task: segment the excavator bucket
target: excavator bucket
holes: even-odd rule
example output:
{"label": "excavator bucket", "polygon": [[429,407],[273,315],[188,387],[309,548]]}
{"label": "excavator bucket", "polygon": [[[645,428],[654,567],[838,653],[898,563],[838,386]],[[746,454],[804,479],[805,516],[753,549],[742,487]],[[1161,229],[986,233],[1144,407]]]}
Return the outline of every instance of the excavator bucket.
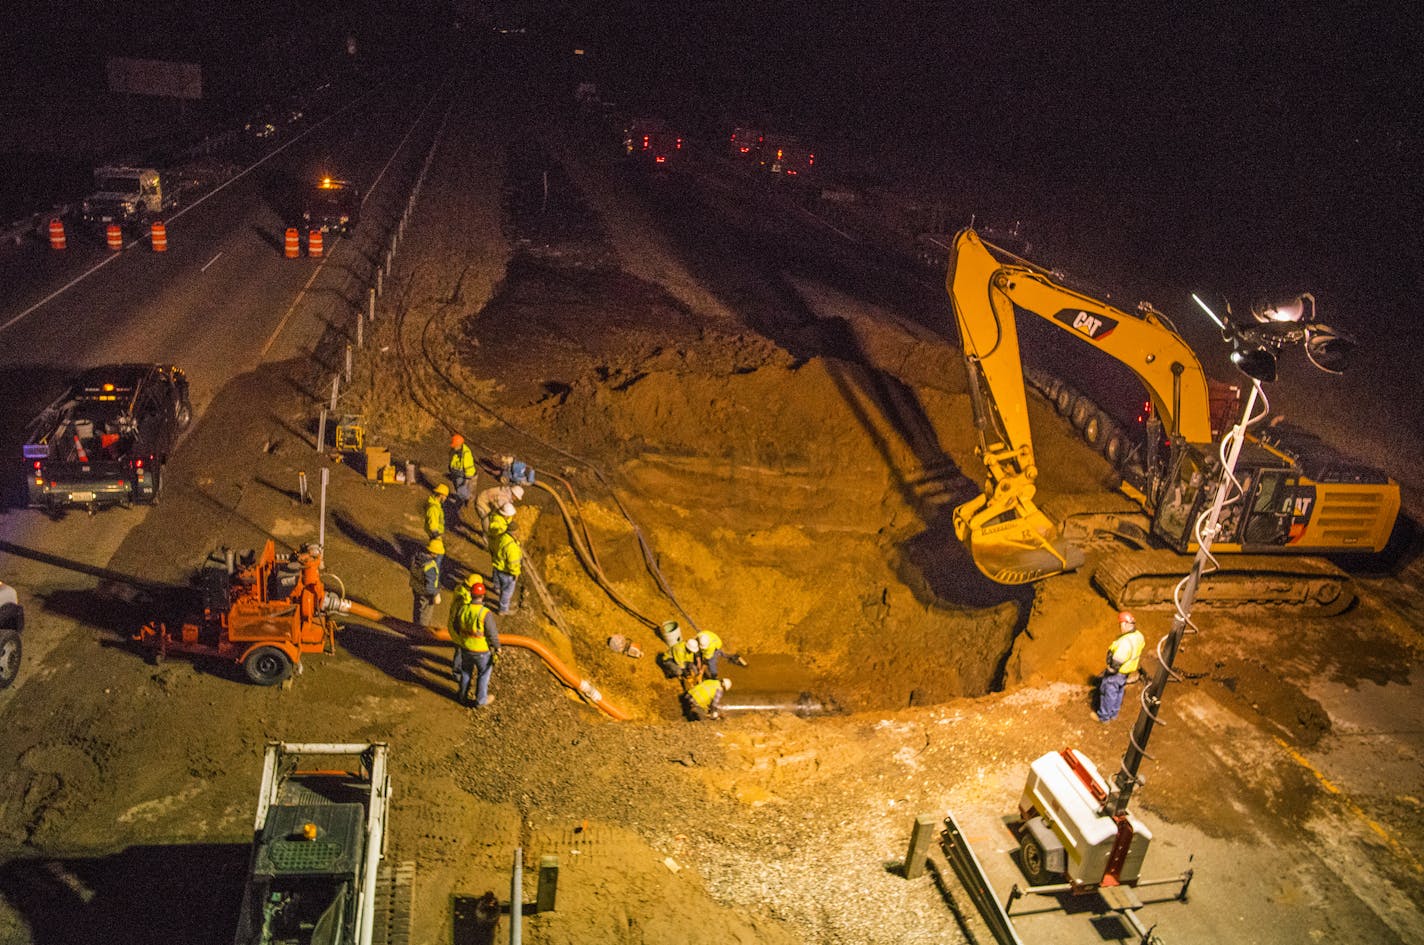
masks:
{"label": "excavator bucket", "polygon": [[1058,529],[1044,513],[1030,502],[1026,502],[987,516],[984,509],[961,520],[957,509],[956,520],[963,523],[959,529],[976,566],[988,578],[998,583],[1011,585],[1024,584],[1077,569],[1085,560],[1081,549],[1062,538]]}

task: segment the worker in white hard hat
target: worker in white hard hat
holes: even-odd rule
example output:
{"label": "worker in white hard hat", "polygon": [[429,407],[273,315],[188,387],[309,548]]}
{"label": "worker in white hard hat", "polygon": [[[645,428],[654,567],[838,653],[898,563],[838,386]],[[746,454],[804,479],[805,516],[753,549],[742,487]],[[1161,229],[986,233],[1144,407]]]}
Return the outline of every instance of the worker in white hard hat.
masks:
{"label": "worker in white hard hat", "polygon": [[684,697],[689,718],[694,721],[701,721],[709,719],[717,719],[721,717],[720,707],[724,693],[730,690],[733,682],[729,679],[707,679],[692,687]]}
{"label": "worker in white hard hat", "polygon": [[741,655],[724,652],[722,640],[719,635],[710,631],[700,631],[688,644],[696,643],[696,648],[691,650],[695,655],[695,663],[707,678],[715,679],[719,678],[719,664],[721,659],[725,658],[735,665],[746,666],[746,661]]}
{"label": "worker in white hard hat", "polygon": [[1124,611],[1118,614],[1119,635],[1110,646],[1106,655],[1106,665],[1099,681],[1099,697],[1096,715],[1098,721],[1105,723],[1113,721],[1117,716],[1122,705],[1124,689],[1130,677],[1138,672],[1142,653],[1145,647],[1145,638],[1137,628],[1134,617],[1130,612]]}
{"label": "worker in white hard hat", "polygon": [[524,493],[523,485],[498,484],[480,492],[475,498],[475,506],[482,534],[488,534],[491,516],[505,505],[512,507],[523,499]]}
{"label": "worker in white hard hat", "polygon": [[684,641],[679,639],[668,647],[666,651],[658,655],[657,661],[667,677],[681,680],[685,686],[697,683],[701,679],[695,667],[695,649],[697,645],[694,638]]}

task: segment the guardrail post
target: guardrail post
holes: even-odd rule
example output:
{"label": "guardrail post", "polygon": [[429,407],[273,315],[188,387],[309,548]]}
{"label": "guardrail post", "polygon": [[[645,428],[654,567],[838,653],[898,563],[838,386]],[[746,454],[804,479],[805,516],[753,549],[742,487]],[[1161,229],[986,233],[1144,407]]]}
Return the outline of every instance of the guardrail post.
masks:
{"label": "guardrail post", "polygon": [[[328,417],[328,411],[326,407],[323,407],[320,412],[315,450],[319,453],[324,450],[326,438],[326,429]],[[303,482],[305,478],[305,474],[303,472]]]}
{"label": "guardrail post", "polygon": [[517,848],[514,855],[513,870],[511,884],[511,894],[509,906],[510,922],[510,945],[521,945],[522,941],[522,848]]}
{"label": "guardrail post", "polygon": [[346,383],[350,384],[352,372],[353,352],[352,346],[349,344],[345,346],[344,357],[344,375]]}
{"label": "guardrail post", "polygon": [[376,317],[376,289],[371,287],[368,291],[368,305],[367,318],[373,325]]}
{"label": "guardrail post", "polygon": [[356,324],[356,335],[355,339],[357,349],[363,348],[364,336],[364,321],[365,323],[364,313],[358,310],[356,314],[357,319]]}
{"label": "guardrail post", "polygon": [[331,386],[330,403],[329,410],[334,414],[337,409],[337,404],[339,392],[340,375],[338,374],[333,376]]}
{"label": "guardrail post", "polygon": [[374,290],[376,295],[383,295],[383,268],[378,267],[376,274],[376,286]]}

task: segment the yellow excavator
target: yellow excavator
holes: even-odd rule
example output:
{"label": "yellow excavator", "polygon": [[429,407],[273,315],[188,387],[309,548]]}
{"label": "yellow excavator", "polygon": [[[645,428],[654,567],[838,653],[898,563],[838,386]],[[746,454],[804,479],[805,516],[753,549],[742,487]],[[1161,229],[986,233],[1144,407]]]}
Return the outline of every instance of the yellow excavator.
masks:
{"label": "yellow excavator", "polygon": [[[966,228],[953,241],[946,281],[969,372],[971,397],[986,476],[983,493],[954,509],[956,537],[967,544],[977,568],[999,584],[1024,584],[1079,568],[1086,559],[1075,538],[1105,532],[1128,539],[1129,549],[1112,551],[1098,561],[1092,579],[1118,608],[1166,608],[1196,546],[1191,529],[1211,495],[1220,460],[1212,429],[1212,406],[1207,377],[1195,354],[1162,314],[1144,302],[1134,315],[1062,285],[1053,273],[986,242]],[[1243,496],[1223,522],[1212,549],[1222,555],[1218,568],[1203,578],[1198,603],[1210,606],[1253,605],[1315,615],[1339,614],[1355,599],[1347,574],[1317,555],[1382,551],[1388,541],[1400,506],[1399,484],[1382,473],[1350,460],[1304,432],[1282,427],[1248,439],[1236,469]],[[1028,418],[1028,400],[1017,318],[1020,312],[1037,317],[1127,367],[1144,386],[1148,401],[1142,441],[1132,463],[1121,463],[1122,490],[1141,510],[1137,515],[1076,513],[1057,522],[1034,502],[1038,470]],[[1116,435],[1105,453],[1114,460],[1124,447]]]}

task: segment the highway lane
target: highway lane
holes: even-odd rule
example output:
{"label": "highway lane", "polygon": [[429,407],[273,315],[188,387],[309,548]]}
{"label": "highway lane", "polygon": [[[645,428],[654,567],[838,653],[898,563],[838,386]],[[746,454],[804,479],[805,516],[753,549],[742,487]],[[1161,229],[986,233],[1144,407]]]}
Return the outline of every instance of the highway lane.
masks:
{"label": "highway lane", "polygon": [[[6,270],[25,258],[45,278],[0,303],[0,456],[17,458],[4,469],[17,470],[22,425],[61,390],[64,380],[83,367],[118,361],[157,361],[178,364],[189,373],[196,419],[232,379],[266,361],[309,355],[330,325],[346,326],[365,288],[441,114],[432,104],[437,89],[388,86],[370,94],[175,218],[169,226],[169,252],[160,255],[138,245],[65,288],[96,256],[85,248],[60,265],[43,245],[6,253]],[[8,507],[0,514],[0,574],[30,599],[25,668],[31,670],[58,641],[85,626],[57,611],[51,603],[97,583],[84,569],[103,568],[130,530],[145,520],[147,508],[108,510],[93,516],[73,511],[56,520],[36,510]],[[367,196],[361,224],[347,240],[328,234],[325,260],[282,258],[282,237],[296,185],[322,169],[355,181]],[[26,557],[27,549],[75,563],[73,571]],[[27,313],[36,284],[44,294],[63,289],[54,299]],[[208,549],[173,548],[173,555],[198,561]]]}

